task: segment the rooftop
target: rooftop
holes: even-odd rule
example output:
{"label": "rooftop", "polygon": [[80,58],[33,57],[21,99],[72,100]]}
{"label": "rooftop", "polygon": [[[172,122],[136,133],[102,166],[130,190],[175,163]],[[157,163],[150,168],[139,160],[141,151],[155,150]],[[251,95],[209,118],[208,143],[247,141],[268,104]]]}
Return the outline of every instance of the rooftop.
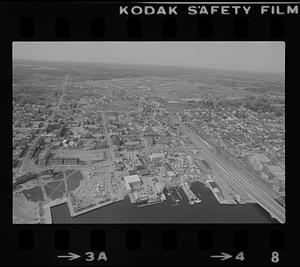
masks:
{"label": "rooftop", "polygon": [[127,176],[124,177],[125,182],[129,184],[132,183],[136,182],[140,182],[140,179],[138,175],[136,173],[135,175],[131,175]]}

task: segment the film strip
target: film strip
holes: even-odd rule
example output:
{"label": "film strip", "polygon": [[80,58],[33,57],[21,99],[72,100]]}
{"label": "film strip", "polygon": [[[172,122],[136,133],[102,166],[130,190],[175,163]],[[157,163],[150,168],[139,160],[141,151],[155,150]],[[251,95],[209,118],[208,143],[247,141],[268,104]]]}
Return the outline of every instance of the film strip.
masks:
{"label": "film strip", "polygon": [[[115,1],[99,2],[94,1],[42,2],[21,2],[14,1],[1,3],[1,17],[2,33],[1,50],[3,54],[1,65],[3,76],[1,84],[4,90],[12,92],[12,54],[13,42],[121,42],[174,42],[267,41],[283,41],[285,45],[285,80],[286,94],[291,104],[286,109],[290,117],[291,131],[286,130],[286,146],[289,152],[287,158],[288,172],[285,222],[276,224],[196,224],[192,223],[166,224],[54,224],[48,225],[12,224],[12,190],[11,179],[2,179],[1,195],[3,206],[1,234],[3,238],[1,243],[1,266],[42,265],[54,266],[61,265],[74,265],[151,266],[163,265],[186,266],[218,265],[277,266],[298,266],[300,262],[298,255],[299,249],[299,224],[297,198],[297,158],[289,155],[298,155],[295,146],[297,134],[294,128],[297,123],[297,98],[293,97],[299,87],[300,38],[299,31],[299,2],[286,1],[250,2],[237,1],[175,2],[160,1],[130,2],[123,3]],[[7,94],[2,105],[3,114],[7,114],[7,109],[11,110],[12,96]],[[11,177],[11,157],[6,158],[9,168],[6,177]],[[232,6],[240,6],[236,14]],[[7,132],[7,139],[11,140],[12,133]],[[252,11],[247,14],[247,9],[250,5]],[[201,12],[200,5],[207,8]],[[9,156],[12,150],[9,146]]]}

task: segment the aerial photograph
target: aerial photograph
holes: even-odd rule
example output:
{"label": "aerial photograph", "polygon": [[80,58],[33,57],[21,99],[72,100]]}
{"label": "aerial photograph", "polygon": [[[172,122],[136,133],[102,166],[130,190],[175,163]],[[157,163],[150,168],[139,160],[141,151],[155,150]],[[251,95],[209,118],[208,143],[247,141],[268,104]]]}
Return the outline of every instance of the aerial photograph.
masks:
{"label": "aerial photograph", "polygon": [[283,224],[285,220],[285,42],[14,42],[12,48],[13,71],[12,88],[12,166],[12,224],[141,224],[173,223],[220,224]]}

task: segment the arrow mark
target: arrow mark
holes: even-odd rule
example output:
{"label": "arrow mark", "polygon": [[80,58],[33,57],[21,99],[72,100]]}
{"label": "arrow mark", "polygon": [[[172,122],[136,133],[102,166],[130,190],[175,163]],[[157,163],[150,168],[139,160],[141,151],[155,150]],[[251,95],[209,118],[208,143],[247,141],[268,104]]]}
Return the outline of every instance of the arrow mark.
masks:
{"label": "arrow mark", "polygon": [[59,255],[56,257],[61,258],[66,258],[70,261],[74,260],[81,257],[80,255],[70,252],[68,252],[68,255]]}
{"label": "arrow mark", "polygon": [[221,258],[222,262],[224,260],[226,260],[232,257],[233,256],[227,253],[221,252],[221,255],[212,255],[211,258]]}

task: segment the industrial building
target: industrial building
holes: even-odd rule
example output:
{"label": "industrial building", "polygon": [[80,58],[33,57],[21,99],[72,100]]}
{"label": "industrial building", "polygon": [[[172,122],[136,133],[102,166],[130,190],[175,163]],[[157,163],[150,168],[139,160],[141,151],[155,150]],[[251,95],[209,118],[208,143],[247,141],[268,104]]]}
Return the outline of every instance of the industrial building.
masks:
{"label": "industrial building", "polygon": [[136,173],[135,175],[131,175],[127,176],[124,177],[125,184],[127,191],[131,191],[133,185],[134,186],[139,185],[141,184],[141,180],[139,176]]}
{"label": "industrial building", "polygon": [[133,198],[135,203],[144,204],[146,204],[148,202],[148,198],[146,194],[144,193],[139,193],[135,191],[134,193],[133,191]]}
{"label": "industrial building", "polygon": [[56,157],[58,158],[51,158],[47,161],[47,165],[78,165],[80,163],[79,158],[60,158]]}
{"label": "industrial building", "polygon": [[22,184],[28,181],[35,179],[37,179],[37,174],[33,173],[27,173],[27,174],[20,176],[15,179],[15,183],[14,184],[15,186],[18,185]]}

